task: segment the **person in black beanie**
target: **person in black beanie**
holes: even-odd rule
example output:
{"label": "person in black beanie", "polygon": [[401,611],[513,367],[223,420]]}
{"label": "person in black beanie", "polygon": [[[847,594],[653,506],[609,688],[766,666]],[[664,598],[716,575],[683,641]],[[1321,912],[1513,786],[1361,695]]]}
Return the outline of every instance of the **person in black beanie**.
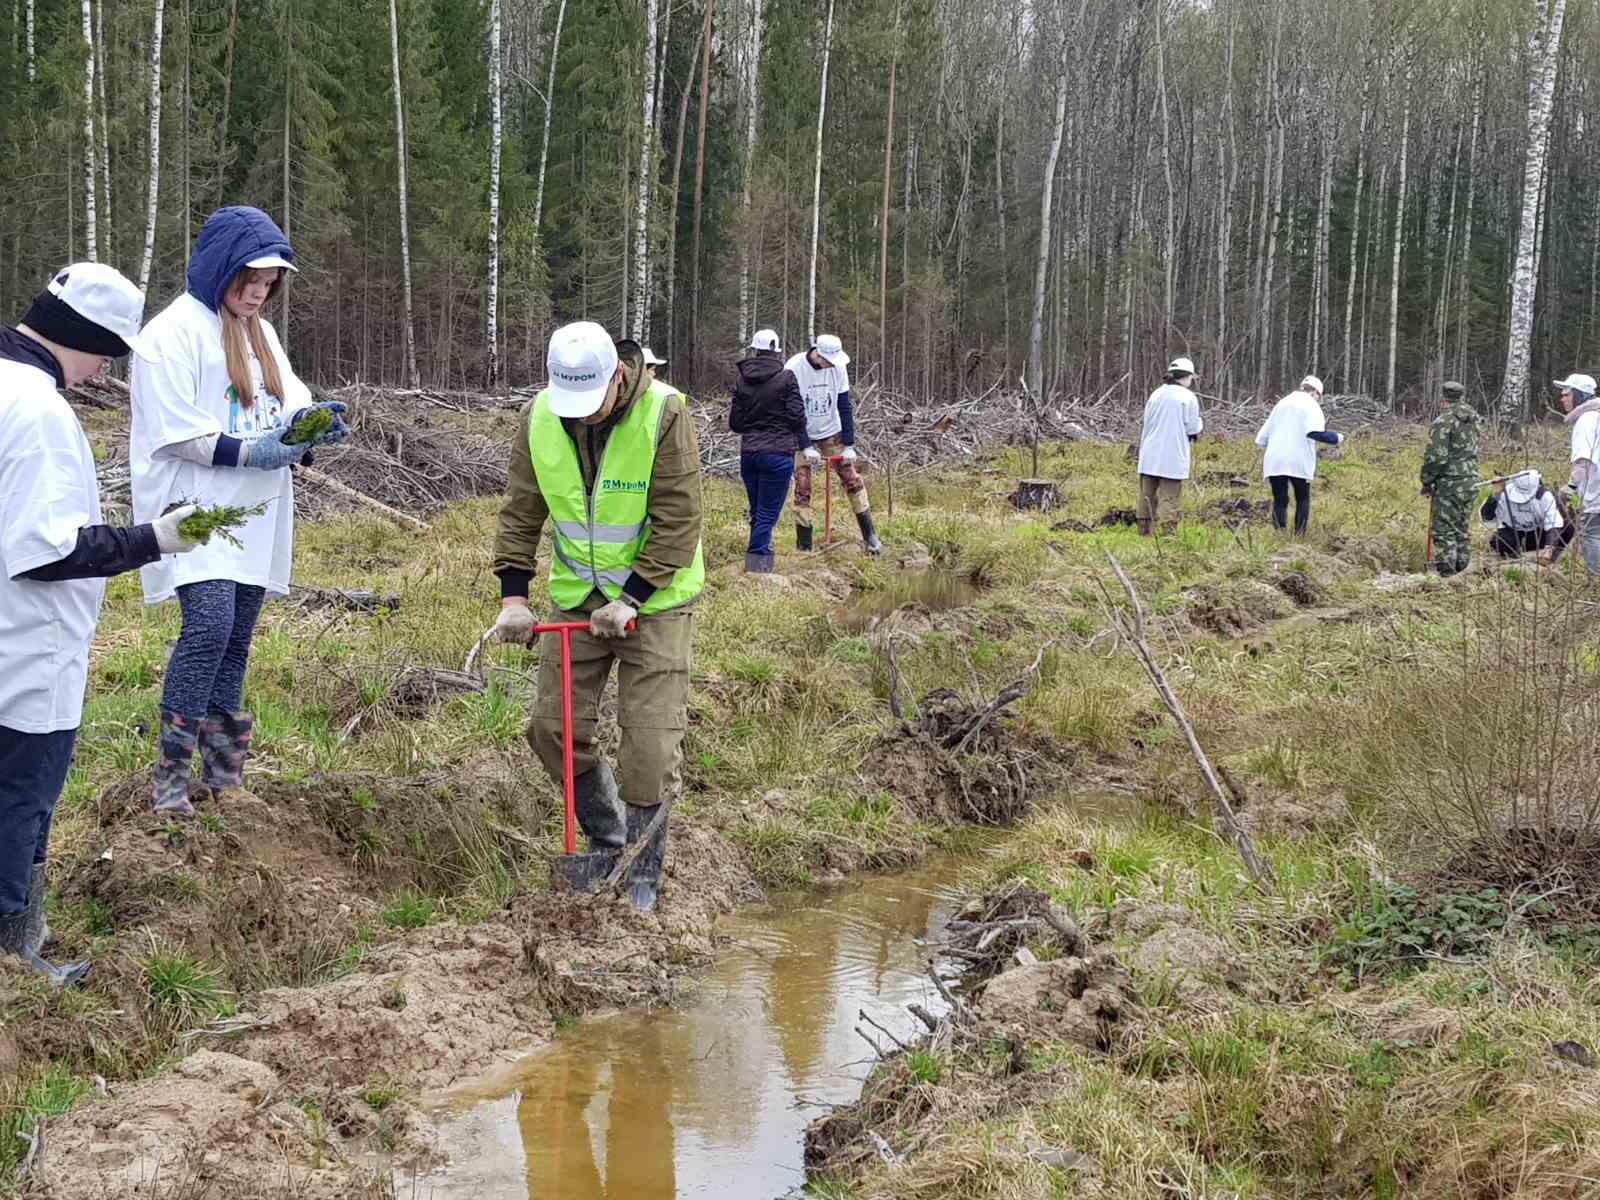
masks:
{"label": "person in black beanie", "polygon": [[177,528],[195,506],[184,505],[148,524],[120,527],[102,524],[93,454],[75,415],[58,391],[97,375],[108,360],[143,350],[139,333],[143,294],[119,272],[98,263],[78,263],[59,271],[16,327],[0,327],[0,807],[0,952],[19,957],[57,985],[79,981],[89,966],[83,962],[55,966],[39,956],[48,933],[44,917],[47,849],[53,811],[67,774],[83,707],[89,652],[107,577],[195,547]]}

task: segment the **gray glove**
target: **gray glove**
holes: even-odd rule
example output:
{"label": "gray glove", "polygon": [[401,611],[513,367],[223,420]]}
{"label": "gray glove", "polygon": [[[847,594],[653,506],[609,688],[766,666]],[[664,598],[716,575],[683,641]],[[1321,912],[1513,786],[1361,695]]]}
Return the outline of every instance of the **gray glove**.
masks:
{"label": "gray glove", "polygon": [[533,614],[526,603],[509,603],[503,604],[493,630],[500,641],[527,645],[532,640],[534,627],[536,622]]}
{"label": "gray glove", "polygon": [[814,468],[820,466],[822,459],[820,451],[813,445],[805,448],[803,454],[807,466]]}
{"label": "gray glove", "polygon": [[202,543],[185,537],[178,530],[179,523],[198,510],[194,503],[175,508],[155,520],[151,524],[158,548],[162,554],[184,553],[192,550]]}
{"label": "gray glove", "polygon": [[245,443],[240,466],[264,470],[275,470],[299,463],[305,456],[311,444],[288,445],[281,440],[281,431],[273,431]]}
{"label": "gray glove", "polygon": [[622,598],[610,602],[591,614],[590,631],[593,636],[608,639],[626,637],[628,624],[637,618],[637,609]]}

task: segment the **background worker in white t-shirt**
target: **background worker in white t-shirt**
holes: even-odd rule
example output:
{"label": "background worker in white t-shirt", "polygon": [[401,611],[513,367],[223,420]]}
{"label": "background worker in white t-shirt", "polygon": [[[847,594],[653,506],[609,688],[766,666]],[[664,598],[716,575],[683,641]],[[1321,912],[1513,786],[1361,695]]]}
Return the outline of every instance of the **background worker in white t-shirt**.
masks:
{"label": "background worker in white t-shirt", "polygon": [[16,327],[0,328],[0,599],[0,952],[21,958],[57,985],[81,979],[88,963],[53,966],[39,956],[48,932],[44,916],[47,849],[54,806],[64,785],[82,712],[90,647],[107,577],[195,547],[176,530],[194,506],[181,507],[151,523],[126,528],[102,524],[93,455],[75,414],[58,392],[98,373],[109,359],[145,349],[138,334],[144,295],[120,273],[100,264],[78,263],[59,272]]}
{"label": "background worker in white t-shirt", "polygon": [[1190,475],[1191,445],[1203,428],[1198,401],[1191,388],[1196,376],[1192,360],[1179,356],[1169,365],[1163,385],[1152,393],[1145,406],[1138,463],[1139,485],[1137,520],[1140,534],[1149,536],[1158,517],[1167,531],[1175,529],[1181,510],[1181,486]]}
{"label": "background worker in white t-shirt", "polygon": [[1317,441],[1336,447],[1343,440],[1341,435],[1327,431],[1324,413],[1318,402],[1323,393],[1323,382],[1314,375],[1307,375],[1295,391],[1282,398],[1274,407],[1255,438],[1256,445],[1264,449],[1263,473],[1269,484],[1273,501],[1272,518],[1276,529],[1286,529],[1289,492],[1292,488],[1295,500],[1294,532],[1297,537],[1306,531],[1311,505],[1311,482],[1314,478],[1317,461]]}
{"label": "background worker in white t-shirt", "polygon": [[812,548],[813,518],[811,507],[812,469],[822,464],[824,458],[840,457],[833,464],[857,519],[867,554],[878,555],[883,549],[874,526],[864,482],[854,464],[856,457],[853,412],[847,368],[850,360],[837,336],[823,333],[809,350],[795,355],[785,363],[785,369],[793,373],[806,407],[808,445],[795,460],[794,495],[798,549],[808,550]]}
{"label": "background worker in white t-shirt", "polygon": [[[1600,571],[1600,401],[1595,400],[1596,382],[1591,375],[1574,373],[1554,384],[1561,389],[1560,401],[1567,414],[1565,420],[1570,429],[1571,476],[1565,490],[1572,499],[1577,528],[1577,537],[1586,569],[1592,575]],[[1553,550],[1540,550],[1539,561],[1546,562],[1553,560]]]}
{"label": "background worker in white t-shirt", "polygon": [[187,290],[147,324],[142,335],[152,351],[151,361],[136,359],[132,376],[131,476],[135,516],[152,517],[185,497],[208,505],[265,506],[263,513],[232,531],[239,545],[219,538],[181,561],[166,560],[143,568],[142,583],[147,604],[178,597],[183,615],[181,633],[168,665],[162,694],[159,750],[152,783],[152,805],[157,813],[193,817],[188,784],[194,751],[202,752],[202,783],[215,794],[240,785],[254,718],[241,708],[243,681],[254,628],[267,592],[288,592],[295,507],[289,466],[305,459],[312,445],[282,440],[294,423],[315,407],[332,411],[334,424],[314,444],[331,444],[346,436],[342,403],[315,405],[307,388],[295,375],[270,323],[259,315],[292,266],[293,251],[274,221],[259,209],[237,206],[215,211],[203,225],[187,268]]}

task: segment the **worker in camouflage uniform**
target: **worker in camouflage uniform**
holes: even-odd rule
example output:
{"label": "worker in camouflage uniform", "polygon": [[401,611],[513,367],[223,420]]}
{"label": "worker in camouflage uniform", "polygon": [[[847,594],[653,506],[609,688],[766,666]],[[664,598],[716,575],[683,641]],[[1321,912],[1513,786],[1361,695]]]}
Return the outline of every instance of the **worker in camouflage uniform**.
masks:
{"label": "worker in camouflage uniform", "polygon": [[1440,412],[1433,422],[1421,469],[1421,494],[1432,498],[1432,564],[1441,575],[1449,576],[1466,569],[1470,559],[1469,521],[1477,494],[1478,458],[1478,414],[1466,400],[1464,386],[1456,381],[1442,384]]}

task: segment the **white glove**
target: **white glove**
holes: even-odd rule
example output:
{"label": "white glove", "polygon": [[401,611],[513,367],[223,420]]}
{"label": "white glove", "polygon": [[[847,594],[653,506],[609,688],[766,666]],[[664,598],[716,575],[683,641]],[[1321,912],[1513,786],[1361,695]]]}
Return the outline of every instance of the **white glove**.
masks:
{"label": "white glove", "polygon": [[846,463],[854,463],[856,459],[856,453],[853,446],[845,446],[841,452],[841,458]]}
{"label": "white glove", "polygon": [[532,639],[535,622],[534,615],[526,604],[521,602],[503,604],[493,630],[499,641],[520,644],[528,644]]}
{"label": "white glove", "polygon": [[637,610],[625,600],[620,598],[612,601],[591,614],[590,631],[592,635],[601,638],[620,638],[626,635],[626,626],[637,617]]}
{"label": "white glove", "polygon": [[820,452],[815,446],[808,446],[803,452],[805,460],[807,466],[813,468],[820,466],[822,459]]}
{"label": "white glove", "polygon": [[152,527],[159,551],[163,554],[185,553],[194,550],[201,542],[184,537],[178,530],[178,523],[197,511],[197,506],[193,504],[178,507],[152,522]]}

